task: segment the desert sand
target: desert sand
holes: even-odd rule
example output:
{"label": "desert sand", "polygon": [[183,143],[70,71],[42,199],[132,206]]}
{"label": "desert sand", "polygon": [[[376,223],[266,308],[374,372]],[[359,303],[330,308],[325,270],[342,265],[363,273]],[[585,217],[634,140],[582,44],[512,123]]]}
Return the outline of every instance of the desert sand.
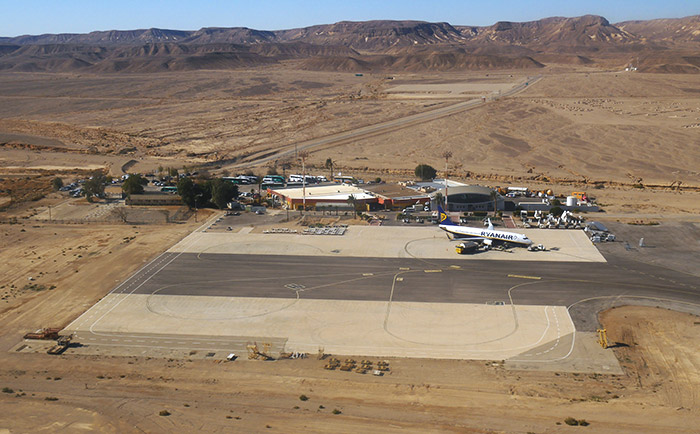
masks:
{"label": "desert sand", "polygon": [[[380,377],[322,370],[324,362],[313,359],[269,363],[243,360],[222,364],[195,357],[189,360],[8,353],[25,332],[48,326],[64,327],[150,258],[170,247],[196,227],[196,223],[134,225],[90,219],[82,224],[59,224],[30,218],[70,199],[50,192],[49,181],[56,174],[69,181],[100,167],[115,175],[151,171],[159,167],[203,167],[215,173],[267,172],[269,164],[239,166],[244,157],[293,148],[295,143],[422,112],[476,97],[463,89],[476,82],[481,92],[526,79],[532,72],[402,73],[356,75],[344,72],[311,72],[274,66],[264,69],[114,75],[18,73],[0,73],[0,200],[2,280],[0,284],[0,377],[1,427],[17,433],[45,430],[125,432],[182,431],[307,432],[372,430],[414,432],[566,432],[565,418],[586,419],[594,432],[695,432],[700,421],[698,394],[697,317],[642,307],[618,308],[600,315],[612,341],[623,344],[614,349],[626,372],[623,376],[579,375],[555,372],[508,371],[498,362],[390,359],[392,374]],[[442,152],[451,149],[450,178],[492,185],[520,185],[564,191],[585,189],[600,200],[612,220],[692,221],[700,210],[699,90],[697,77],[691,75],[641,74],[572,67],[539,71],[543,78],[523,92],[457,114],[343,144],[310,149],[311,170],[326,174],[325,160],[332,157],[336,170],[366,178],[407,179],[416,165],[425,162],[443,170]],[[388,88],[426,84],[453,85],[462,93],[441,99],[441,93],[392,95]],[[300,171],[297,160],[287,170]]]}

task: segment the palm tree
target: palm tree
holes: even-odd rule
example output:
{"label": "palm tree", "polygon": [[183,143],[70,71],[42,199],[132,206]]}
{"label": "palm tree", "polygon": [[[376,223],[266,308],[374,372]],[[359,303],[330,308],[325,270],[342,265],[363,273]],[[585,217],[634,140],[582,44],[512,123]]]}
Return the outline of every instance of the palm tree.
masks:
{"label": "palm tree", "polygon": [[283,176],[286,180],[286,170],[291,168],[291,162],[288,161],[288,160],[281,162],[280,167],[282,168],[283,172]]}
{"label": "palm tree", "polygon": [[351,195],[348,196],[347,203],[351,205],[352,206],[354,218],[356,218],[357,214],[357,202],[355,196],[351,194]]}
{"label": "palm tree", "polygon": [[442,206],[442,205],[444,198],[443,194],[439,192],[435,194],[435,201],[437,205]]}
{"label": "palm tree", "polygon": [[491,199],[493,200],[494,204],[494,217],[496,216],[497,208],[497,201],[498,195],[497,191],[493,190],[490,193]]}
{"label": "palm tree", "polygon": [[326,161],[325,164],[325,168],[329,169],[330,171],[330,181],[333,181],[333,168],[334,164],[333,160],[329,157]]}
{"label": "palm tree", "polygon": [[448,164],[449,160],[452,156],[453,155],[451,151],[445,151],[442,155],[443,158],[445,158],[445,210],[449,212],[448,201]]}
{"label": "palm tree", "polygon": [[302,169],[303,175],[302,173],[303,178],[302,182],[303,200],[303,205],[302,207],[305,213],[306,209],[306,175],[305,162],[306,160],[309,156],[309,152],[305,151],[302,151],[298,153],[298,158],[301,160],[302,164]]}

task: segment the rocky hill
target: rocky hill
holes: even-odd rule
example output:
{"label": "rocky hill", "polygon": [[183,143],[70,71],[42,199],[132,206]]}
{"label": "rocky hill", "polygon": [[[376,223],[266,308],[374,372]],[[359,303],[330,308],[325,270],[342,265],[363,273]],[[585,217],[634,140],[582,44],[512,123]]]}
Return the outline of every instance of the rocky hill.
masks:
{"label": "rocky hill", "polygon": [[340,22],[297,29],[266,31],[243,28],[205,28],[195,31],[152,29],[92,32],[85,34],[53,34],[0,38],[0,70],[63,72],[75,71],[96,72],[139,72],[200,69],[231,69],[293,62],[292,66],[307,69],[343,71],[376,71],[389,70],[426,71],[539,68],[549,63],[584,65],[629,65],[637,63],[641,70],[655,72],[700,72],[696,60],[700,55],[700,16],[612,24],[600,16],[587,15],[573,18],[552,17],[530,22],[500,22],[484,27],[464,26],[416,21],[392,21]]}
{"label": "rocky hill", "polygon": [[570,18],[553,17],[535,21],[518,23],[508,22],[500,22],[488,27],[458,27],[470,43],[493,43],[507,45],[523,46],[535,50],[541,50],[555,52],[585,51],[620,48],[626,45],[639,43],[639,37],[611,24],[603,17],[589,15],[584,17]]}
{"label": "rocky hill", "polygon": [[616,24],[620,29],[634,34],[641,38],[645,42],[654,42],[672,46],[692,44],[700,44],[700,15],[687,17],[678,19],[659,19],[644,21],[629,21]]}

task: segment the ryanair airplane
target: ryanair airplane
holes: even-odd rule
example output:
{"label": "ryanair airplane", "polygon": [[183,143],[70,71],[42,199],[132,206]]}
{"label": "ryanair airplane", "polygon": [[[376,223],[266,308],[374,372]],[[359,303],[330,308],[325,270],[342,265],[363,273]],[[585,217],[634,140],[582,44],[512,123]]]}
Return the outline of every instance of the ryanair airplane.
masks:
{"label": "ryanair airplane", "polygon": [[474,227],[460,226],[454,223],[440,206],[438,207],[439,217],[439,228],[452,235],[453,239],[463,239],[480,243],[489,247],[496,244],[508,244],[526,247],[532,244],[532,241],[525,235],[511,232],[495,230],[489,219],[489,225],[487,229],[483,229]]}

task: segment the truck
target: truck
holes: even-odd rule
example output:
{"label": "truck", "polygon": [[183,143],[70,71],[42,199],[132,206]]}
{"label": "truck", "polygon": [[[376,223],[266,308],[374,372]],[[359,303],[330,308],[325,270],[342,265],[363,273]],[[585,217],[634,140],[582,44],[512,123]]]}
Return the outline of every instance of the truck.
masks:
{"label": "truck", "polygon": [[473,253],[477,251],[478,251],[479,247],[478,243],[472,242],[466,241],[468,242],[463,242],[456,245],[455,249],[458,254],[462,254]]}
{"label": "truck", "polygon": [[586,192],[572,192],[571,196],[575,197],[580,201],[588,201],[588,198]]}
{"label": "truck", "polygon": [[60,355],[70,346],[73,336],[72,334],[67,336],[59,336],[57,340],[57,344],[49,349],[46,353],[53,355]]}
{"label": "truck", "polygon": [[24,335],[24,339],[52,340],[57,339],[61,328],[44,328],[33,332],[31,332]]}

